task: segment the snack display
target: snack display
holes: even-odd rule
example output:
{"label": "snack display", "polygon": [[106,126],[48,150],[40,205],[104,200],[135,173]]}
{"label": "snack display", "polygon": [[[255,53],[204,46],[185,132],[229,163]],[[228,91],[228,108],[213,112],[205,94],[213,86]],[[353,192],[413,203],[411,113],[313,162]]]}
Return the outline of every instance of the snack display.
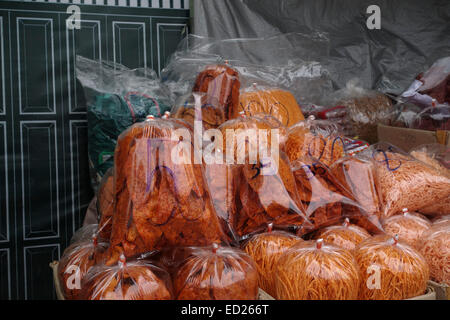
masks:
{"label": "snack display", "polygon": [[418,245],[420,253],[424,256],[430,268],[431,279],[439,283],[445,284],[450,286],[450,222],[445,223],[440,223],[435,225],[430,229],[423,233]]}
{"label": "snack display", "polygon": [[84,300],[169,300],[173,299],[169,274],[164,270],[149,262],[143,260],[127,261],[122,254],[117,265],[109,266],[98,266],[91,269],[84,279],[83,283],[84,293],[81,299]]}
{"label": "snack display", "polygon": [[116,213],[113,218],[111,241],[111,258],[108,264],[116,262],[121,253],[128,257],[170,246],[208,245],[226,240],[211,201],[209,191],[205,182],[201,164],[195,164],[190,140],[173,140],[171,134],[176,130],[188,130],[180,119],[154,119],[150,118],[143,123],[136,124],[122,134],[119,138],[115,156],[115,205]]}
{"label": "snack display", "polygon": [[383,216],[386,217],[401,213],[403,208],[407,208],[412,212],[447,199],[450,195],[450,177],[442,175],[439,171],[404,153],[393,146],[386,143],[380,143],[373,146],[368,150],[372,158],[375,165],[378,180],[380,185],[381,197],[384,205]]}
{"label": "snack display", "polygon": [[347,250],[327,244],[323,244],[323,238],[316,241],[309,241],[295,245],[286,251],[279,259],[276,274],[275,285],[278,299],[283,300],[357,300],[360,283],[360,277],[357,264],[351,252]]}
{"label": "snack display", "polygon": [[239,92],[240,88],[239,73],[227,65],[209,65],[201,72],[197,76],[192,92],[201,92],[205,93],[209,96],[215,98],[221,106],[224,106],[224,113],[226,118],[228,119],[232,118],[233,111],[238,107],[239,101]]}
{"label": "snack display", "polygon": [[58,273],[63,292],[65,299],[72,300],[77,299],[83,291],[82,282],[84,278],[90,269],[104,260],[104,255],[108,245],[107,243],[97,242],[97,238],[95,235],[92,239],[74,243],[65,249],[58,266]]}
{"label": "snack display", "polygon": [[425,259],[420,253],[402,241],[398,241],[398,237],[393,238],[387,235],[378,235],[364,241],[359,245],[355,251],[355,256],[358,263],[361,276],[361,283],[359,293],[359,299],[366,300],[400,300],[407,299],[419,296],[425,293],[429,276],[429,268]]}
{"label": "snack display", "polygon": [[109,240],[110,236],[111,236],[112,220],[114,213],[115,208],[114,205],[114,171],[111,167],[104,175],[100,184],[97,195],[97,210],[100,215],[100,220],[98,228],[99,237],[102,239]]}
{"label": "snack display", "polygon": [[212,247],[194,248],[178,270],[173,280],[176,299],[181,300],[256,300],[258,292],[258,273],[255,265],[251,258],[241,250],[229,247],[220,247],[214,244]]}
{"label": "snack display", "polygon": [[399,215],[392,216],[388,218],[383,220],[383,227],[387,235],[393,236],[398,235],[400,240],[405,242],[412,247],[417,248],[417,244],[421,237],[424,232],[431,228],[431,223],[428,219],[421,215],[417,213],[413,212],[410,213],[407,208],[403,209],[403,214]]}
{"label": "snack display", "polygon": [[342,225],[331,226],[323,229],[315,236],[315,239],[323,239],[325,243],[337,246],[347,250],[354,250],[361,242],[370,237],[370,234],[364,229],[355,225],[351,224],[347,217]]}
{"label": "snack display", "polygon": [[176,104],[171,113],[174,118],[182,119],[189,123],[194,128],[194,121],[201,121],[204,129],[206,130],[216,128],[226,121],[226,116],[224,112],[224,108],[215,97],[211,97],[204,93],[199,93],[195,92],[181,97]]}
{"label": "snack display", "polygon": [[282,254],[291,247],[296,244],[303,241],[302,239],[290,233],[283,231],[272,231],[273,226],[270,224],[267,231],[253,236],[244,244],[243,249],[253,260],[256,264],[259,276],[259,287],[273,297],[276,297],[275,283],[275,279],[277,263]]}
{"label": "snack display", "polygon": [[288,91],[276,88],[267,88],[254,83],[251,87],[243,90],[241,90],[238,107],[232,111],[232,117],[235,118],[239,116],[242,111],[248,116],[252,116],[258,113],[263,113],[271,115],[281,122],[284,125],[289,127],[300,121],[305,120],[301,110],[294,96]]}
{"label": "snack display", "polygon": [[321,162],[327,166],[329,166],[340,158],[344,156],[344,143],[341,137],[335,131],[333,127],[326,127],[325,130],[320,125],[321,122],[312,118],[307,121],[298,123],[289,129],[285,147],[286,153],[290,161],[301,159],[305,162],[305,159],[313,159]]}

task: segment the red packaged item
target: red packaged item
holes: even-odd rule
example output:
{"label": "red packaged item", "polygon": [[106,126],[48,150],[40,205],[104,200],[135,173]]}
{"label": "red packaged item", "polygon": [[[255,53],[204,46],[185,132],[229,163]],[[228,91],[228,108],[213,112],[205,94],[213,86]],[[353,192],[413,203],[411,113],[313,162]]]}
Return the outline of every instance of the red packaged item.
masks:
{"label": "red packaged item", "polygon": [[169,274],[163,269],[145,260],[127,261],[123,254],[116,265],[110,266],[103,265],[92,268],[86,276],[83,282],[83,291],[82,300],[172,300],[173,298]]}
{"label": "red packaged item", "polygon": [[221,106],[224,106],[224,113],[226,118],[228,119],[232,118],[232,111],[237,108],[239,104],[239,92],[240,88],[239,73],[227,65],[211,65],[206,67],[203,71],[198,74],[192,92],[201,92],[205,93],[209,96],[215,98]]}
{"label": "red packaged item", "polygon": [[96,265],[102,263],[105,257],[104,255],[108,246],[108,243],[97,242],[97,236],[95,236],[91,239],[75,243],[66,248],[59,262],[58,269],[59,280],[63,291],[64,298],[68,300],[73,300],[78,299],[84,288],[82,286],[82,281],[90,269]]}
{"label": "red packaged item", "polygon": [[241,250],[229,247],[221,247],[214,245],[211,247],[193,248],[190,254],[182,264],[173,279],[175,294],[177,300],[256,300],[258,293],[258,275],[256,267],[251,258]]}
{"label": "red packaged item", "polygon": [[189,126],[179,119],[149,119],[145,122],[136,124],[120,135],[115,154],[115,200],[116,214],[114,214],[111,238],[111,258],[108,263],[114,263],[123,252],[127,258],[146,252],[168,247],[203,245],[209,245],[216,242],[227,241],[222,231],[220,223],[212,204],[209,191],[204,180],[202,164],[195,164],[193,148],[190,139],[173,138],[172,134],[184,133],[190,137]]}
{"label": "red packaged item", "polygon": [[276,272],[276,295],[278,299],[283,300],[357,300],[360,283],[360,277],[357,264],[351,252],[341,248],[323,243],[323,238],[316,241],[309,241],[295,245],[286,251],[279,260]]}

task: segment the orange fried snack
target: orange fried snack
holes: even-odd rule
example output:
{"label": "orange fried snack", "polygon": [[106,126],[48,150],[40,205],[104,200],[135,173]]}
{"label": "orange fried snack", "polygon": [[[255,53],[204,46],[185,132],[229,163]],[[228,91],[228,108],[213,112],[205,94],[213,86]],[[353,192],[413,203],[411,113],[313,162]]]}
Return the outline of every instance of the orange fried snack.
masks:
{"label": "orange fried snack", "polygon": [[177,300],[256,300],[258,293],[258,274],[254,263],[250,257],[240,250],[229,247],[214,247],[197,248],[192,251],[190,256],[182,264],[174,278],[174,288]]}
{"label": "orange fried snack", "polygon": [[224,113],[226,118],[230,119],[232,115],[232,111],[239,105],[239,92],[240,86],[239,75],[237,71],[225,65],[211,65],[206,67],[203,71],[198,74],[192,92],[202,92],[217,99],[220,105],[224,106]]}
{"label": "orange fried snack", "polygon": [[166,271],[147,262],[141,261],[136,261],[128,263],[123,260],[116,265],[111,267],[105,266],[99,266],[90,270],[83,283],[83,289],[84,293],[82,300],[172,300],[170,277]]}
{"label": "orange fried snack", "polygon": [[323,244],[323,239],[315,241],[309,241],[295,245],[286,251],[279,260],[276,272],[276,295],[278,299],[283,300],[357,300],[360,283],[360,277],[358,267],[351,252],[331,245]]}
{"label": "orange fried snack", "polygon": [[97,202],[98,210],[100,214],[99,231],[99,237],[102,239],[109,240],[111,235],[112,220],[114,213],[114,181],[113,168],[111,168],[103,177],[98,190],[97,198]]}
{"label": "orange fried snack", "polygon": [[425,260],[420,253],[411,247],[395,238],[385,235],[378,235],[364,241],[359,245],[355,251],[355,256],[359,266],[362,281],[359,292],[359,299],[364,300],[400,300],[412,298],[424,294],[426,290],[429,277],[429,268]]}
{"label": "orange fried snack", "polygon": [[[226,240],[222,231],[219,220],[212,205],[208,189],[204,181],[202,165],[194,164],[192,145],[189,141],[174,141],[169,137],[174,130],[186,128],[179,119],[157,119],[134,125],[120,136],[116,150],[115,159],[116,174],[115,195],[116,214],[114,218],[111,239],[111,260],[107,263],[114,263],[122,252],[128,257],[167,247],[206,245]],[[178,156],[176,161],[172,159],[172,153]]]}
{"label": "orange fried snack", "polygon": [[288,250],[289,248],[298,243],[303,241],[302,239],[292,234],[282,231],[272,231],[270,226],[268,232],[255,235],[246,242],[243,249],[253,260],[256,264],[259,276],[259,287],[273,297],[276,297],[275,280],[277,263],[282,254]]}

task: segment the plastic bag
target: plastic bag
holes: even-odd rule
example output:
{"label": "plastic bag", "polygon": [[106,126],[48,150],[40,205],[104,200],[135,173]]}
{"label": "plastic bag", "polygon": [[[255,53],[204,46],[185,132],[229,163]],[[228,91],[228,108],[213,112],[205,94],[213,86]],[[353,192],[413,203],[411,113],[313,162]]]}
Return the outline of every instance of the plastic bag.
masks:
{"label": "plastic bag", "polygon": [[101,265],[91,269],[84,279],[82,300],[172,300],[173,298],[171,283],[169,274],[164,269],[144,260],[126,261],[124,256],[122,255],[119,260],[118,264],[111,266]]}
{"label": "plastic bag", "polygon": [[432,220],[432,226],[434,227],[439,225],[448,224],[450,223],[450,215],[447,215],[443,216],[437,217]]}
{"label": "plastic bag", "polygon": [[181,97],[177,102],[171,112],[171,115],[175,118],[183,119],[193,127],[195,121],[202,121],[203,129],[206,130],[216,128],[226,121],[225,109],[215,97],[209,96],[207,94],[195,92]]}
{"label": "plastic bag", "polygon": [[430,107],[417,114],[412,124],[411,128],[417,129],[434,131],[439,130],[450,130],[450,105],[440,105],[436,106]]}
{"label": "plastic bag", "polygon": [[302,110],[306,118],[307,117],[313,116],[317,119],[327,120],[337,125],[341,128],[342,134],[350,136],[353,134],[352,127],[350,120],[347,114],[347,110],[346,106],[336,106],[332,107],[315,105],[316,104],[310,104],[306,105],[302,105]]}
{"label": "plastic bag", "polygon": [[102,179],[99,186],[97,194],[97,210],[100,215],[100,220],[98,228],[99,237],[109,241],[111,235],[112,221],[114,214],[115,210],[114,201],[114,169],[110,168],[105,174]]}
{"label": "plastic bag", "polygon": [[300,121],[305,120],[301,110],[294,96],[288,91],[277,88],[262,86],[255,83],[251,86],[240,91],[239,104],[237,108],[232,111],[232,118],[238,118],[243,111],[248,117],[259,113],[263,113],[271,115],[281,122],[285,126],[289,127]]}
{"label": "plastic bag", "polygon": [[323,244],[323,239],[315,241],[309,241],[295,245],[286,251],[281,257],[278,262],[278,266],[276,270],[276,295],[278,299],[283,300],[355,300],[358,296],[358,291],[360,283],[359,271],[355,260],[351,252],[331,245]]}
{"label": "plastic bag", "polygon": [[345,106],[346,108],[350,124],[353,130],[352,135],[370,143],[375,143],[378,141],[377,130],[377,126],[379,123],[388,124],[391,117],[392,103],[389,98],[381,93],[364,89],[358,86],[357,80],[348,82],[346,88],[340,90],[335,93],[333,97],[334,105],[339,106]]}
{"label": "plastic bag", "polygon": [[239,90],[240,88],[239,73],[226,64],[224,65],[208,65],[203,71],[199,73],[192,89],[193,92],[202,92],[213,98],[217,99],[220,105],[224,106],[224,114],[227,119],[231,118],[234,109],[238,108],[239,100]]}
{"label": "plastic bag", "polygon": [[407,208],[413,212],[440,202],[448,198],[450,194],[450,178],[442,175],[435,169],[427,165],[387,143],[380,143],[372,146],[367,152],[372,158],[375,166],[383,203],[383,216],[386,217],[401,213],[403,208]]}
{"label": "plastic bag", "polygon": [[87,224],[78,229],[73,235],[70,241],[70,245],[71,244],[82,242],[89,241],[93,238],[92,237],[97,235],[98,231],[98,224]]}
{"label": "plastic bag", "polygon": [[315,237],[315,239],[323,239],[325,243],[337,246],[347,250],[354,250],[361,242],[370,237],[370,234],[364,229],[356,225],[350,224],[350,221],[347,217],[342,225],[337,225],[328,227],[321,230],[318,233]]}
{"label": "plastic bag", "polygon": [[430,273],[431,279],[439,283],[445,284],[450,286],[450,223],[440,223],[435,225],[430,229],[423,233],[418,244],[420,253],[424,256],[430,268]]}
{"label": "plastic bag", "polygon": [[383,221],[383,227],[387,235],[393,236],[398,235],[400,240],[405,242],[412,247],[418,248],[417,244],[421,237],[424,232],[431,228],[431,222],[423,216],[417,213],[413,212],[408,212],[408,209],[405,208],[402,215],[398,215],[392,216],[388,218]]}
{"label": "plastic bag", "polygon": [[424,109],[421,107],[411,103],[406,103],[400,102],[395,105],[392,110],[391,114],[390,125],[395,127],[399,127],[412,128],[417,118],[418,114],[420,114]]}
{"label": "plastic bag", "polygon": [[429,278],[429,268],[423,256],[414,249],[402,241],[398,241],[398,237],[394,238],[386,235],[379,235],[368,239],[361,243],[355,251],[355,256],[359,266],[361,277],[361,284],[359,292],[359,299],[364,300],[403,300],[419,296],[424,294],[427,288],[427,282]]}
{"label": "plastic bag", "polygon": [[161,116],[166,111],[170,111],[170,95],[167,89],[162,85],[155,72],[150,69],[139,69],[131,70],[121,65],[107,62],[100,62],[77,56],[76,67],[76,74],[84,89],[84,96],[86,100],[88,124],[88,143],[89,161],[93,179],[93,186],[97,187],[106,171],[113,166],[113,157],[117,139],[120,133],[136,122],[144,121],[147,115]]}
{"label": "plastic bag", "polygon": [[82,293],[82,281],[90,269],[96,265],[103,262],[108,244],[103,242],[97,242],[97,236],[95,236],[90,239],[75,243],[66,248],[59,262],[58,270],[59,280],[60,281],[65,299],[70,300],[78,299]]}
{"label": "plastic bag", "polygon": [[450,92],[449,88],[450,82],[450,57],[445,57],[436,61],[424,74],[420,74],[409,87],[401,96],[411,102],[423,106],[430,107],[435,99],[440,103],[445,103],[450,104]]}
{"label": "plastic bag", "polygon": [[[226,146],[225,153],[227,160],[225,164],[214,164],[206,166],[206,173],[210,190],[219,215],[227,226],[234,239],[241,240],[250,234],[259,231],[271,222],[276,226],[299,226],[306,223],[303,209],[299,201],[294,179],[291,172],[289,161],[283,152],[273,153],[279,146],[276,139],[272,141],[273,134],[271,125],[262,119],[244,116],[239,118],[227,121],[220,128],[223,138],[223,146]],[[249,150],[256,150],[255,154]],[[260,138],[265,135],[266,139]]]}
{"label": "plastic bag", "polygon": [[298,243],[303,241],[301,238],[284,231],[272,231],[273,226],[269,224],[267,232],[261,233],[253,236],[243,245],[243,249],[253,260],[256,264],[259,276],[259,287],[273,297],[276,297],[275,282],[276,269],[278,261],[282,254],[289,248]]}
{"label": "plastic bag", "polygon": [[299,123],[290,128],[289,127],[287,140],[285,146],[286,153],[290,161],[301,160],[310,164],[320,161],[327,166],[329,166],[340,158],[344,156],[344,143],[341,136],[339,134],[338,127],[327,121],[321,120],[316,120],[311,116],[307,121]]}
{"label": "plastic bag", "polygon": [[210,194],[203,176],[203,165],[195,162],[189,126],[180,119],[154,119],[150,116],[147,121],[134,125],[119,136],[115,157],[115,200],[116,213],[113,219],[111,242],[112,255],[110,263],[116,261],[122,252],[128,257],[166,247],[202,245],[208,245],[226,239],[211,201]]}
{"label": "plastic bag", "polygon": [[423,145],[416,147],[410,150],[410,155],[419,160],[433,167],[438,170],[445,175],[450,175],[450,148],[443,145],[435,143],[436,144],[431,144]]}
{"label": "plastic bag", "polygon": [[258,275],[256,267],[251,258],[241,250],[229,247],[220,247],[214,244],[212,247],[194,248],[187,259],[183,262],[173,280],[176,299],[179,300],[256,300],[258,293]]}

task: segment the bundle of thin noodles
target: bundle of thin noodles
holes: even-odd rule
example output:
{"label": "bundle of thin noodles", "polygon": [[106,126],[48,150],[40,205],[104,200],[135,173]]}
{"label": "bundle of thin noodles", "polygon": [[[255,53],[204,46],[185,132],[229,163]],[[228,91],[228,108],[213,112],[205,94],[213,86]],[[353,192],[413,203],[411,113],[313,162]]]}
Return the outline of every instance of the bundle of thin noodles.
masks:
{"label": "bundle of thin noodles", "polygon": [[439,283],[450,285],[450,223],[447,222],[434,226],[423,234],[419,244],[420,250],[419,248],[420,253],[424,256],[430,268],[431,279]]}
{"label": "bundle of thin noodles", "polygon": [[405,208],[402,215],[398,215],[392,216],[388,218],[383,221],[383,227],[385,231],[388,235],[393,236],[398,235],[400,240],[404,241],[411,246],[417,249],[417,245],[418,241],[423,233],[427,230],[431,228],[431,222],[425,217],[417,213],[413,212],[410,213],[407,208]]}
{"label": "bundle of thin noodles", "polygon": [[243,249],[253,260],[256,264],[259,277],[259,287],[273,297],[276,297],[275,282],[275,272],[278,261],[281,255],[294,245],[303,241],[301,238],[287,232],[281,231],[272,231],[272,224],[270,224],[267,232],[255,235],[244,245]]}
{"label": "bundle of thin noodles", "polygon": [[360,277],[358,267],[351,251],[323,243],[323,238],[316,241],[309,241],[295,245],[286,251],[279,260],[276,272],[276,297],[281,300],[352,300],[357,299],[360,282]]}
{"label": "bundle of thin noodles", "polygon": [[351,224],[347,217],[342,225],[331,226],[323,229],[315,236],[316,240],[321,238],[327,243],[338,246],[344,249],[350,250],[354,250],[359,243],[370,237],[370,234],[364,229],[356,225]]}
{"label": "bundle of thin noodles", "polygon": [[432,223],[433,227],[438,226],[436,225],[450,224],[450,215],[447,215],[443,216],[437,217],[432,220]]}
{"label": "bundle of thin noodles", "polygon": [[364,300],[401,300],[419,296],[425,293],[429,276],[429,268],[423,256],[417,251],[402,241],[399,241],[397,236],[393,238],[387,235],[378,235],[363,241],[354,252],[359,266],[361,277],[361,284],[359,292],[359,299]]}

